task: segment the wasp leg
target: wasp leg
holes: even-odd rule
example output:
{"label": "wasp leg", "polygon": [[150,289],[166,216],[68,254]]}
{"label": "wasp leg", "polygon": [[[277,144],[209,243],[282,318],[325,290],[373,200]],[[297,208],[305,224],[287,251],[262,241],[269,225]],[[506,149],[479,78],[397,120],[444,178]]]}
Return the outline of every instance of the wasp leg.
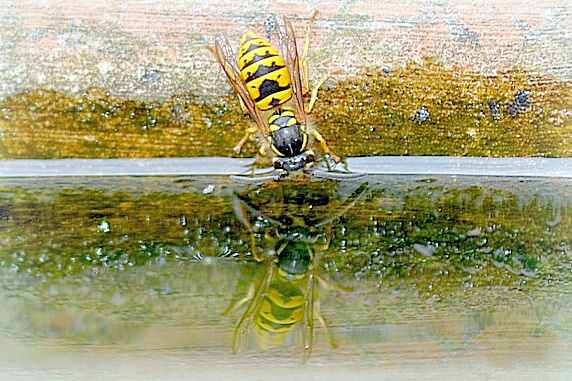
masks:
{"label": "wasp leg", "polygon": [[243,137],[239,142],[233,149],[236,153],[240,153],[242,147],[248,140],[251,135],[259,131],[257,126],[253,126],[251,127],[246,129]]}
{"label": "wasp leg", "polygon": [[331,157],[334,162],[338,163],[342,160],[341,159],[340,157],[334,154],[328,146],[325,140],[321,134],[314,128],[311,128],[309,132],[313,137],[316,140],[320,143],[322,149]]}
{"label": "wasp leg", "polygon": [[308,174],[313,177],[319,179],[327,179],[343,181],[347,181],[363,179],[367,176],[367,173],[360,173],[331,171],[324,171],[316,169],[312,169],[307,171]]}
{"label": "wasp leg", "polygon": [[267,156],[267,153],[272,150],[271,149],[272,140],[270,136],[269,136],[262,140],[259,150],[260,155],[265,156]]}
{"label": "wasp leg", "polygon": [[[307,56],[308,58],[310,40],[311,30],[314,20],[317,16],[319,12],[315,11],[309,22],[307,29],[305,38],[305,42],[303,52],[300,58],[300,65],[302,74],[301,74],[303,83],[302,88],[303,94],[310,92],[309,79]],[[310,114],[317,99],[317,94],[320,87],[332,76],[340,73],[340,70],[333,70],[321,78],[317,85],[312,89],[310,102],[306,112]]]}
{"label": "wasp leg", "polygon": [[249,301],[254,297],[255,293],[255,283],[252,283],[248,291],[246,296],[242,299],[235,303],[230,305],[225,311],[220,314],[223,316],[225,316],[239,308],[245,303]]}
{"label": "wasp leg", "polygon": [[332,334],[328,327],[326,322],[324,318],[321,313],[321,303],[319,297],[317,297],[314,301],[314,315],[318,320],[328,336],[329,341],[332,348],[335,349],[337,348],[337,344],[335,342]]}
{"label": "wasp leg", "polygon": [[345,287],[340,285],[328,283],[328,282],[319,276],[316,276],[317,279],[321,287],[325,289],[330,290],[340,291],[348,293],[353,292],[353,289],[350,287]]}
{"label": "wasp leg", "polygon": [[317,99],[317,95],[320,88],[328,79],[334,75],[340,74],[341,71],[338,69],[331,71],[322,77],[320,81],[318,83],[312,90],[311,94],[311,98],[306,111],[309,115],[310,114]]}
{"label": "wasp leg", "polygon": [[[244,204],[244,202],[236,195],[233,199],[233,208],[236,215],[240,222],[242,222],[247,228],[250,234],[252,251],[252,255],[254,259],[258,262],[262,261],[258,255],[257,250],[255,236],[255,232],[253,227],[248,218]],[[241,177],[231,175],[231,179],[236,180],[232,177],[236,177],[240,182]]]}
{"label": "wasp leg", "polygon": [[[263,176],[251,177],[236,175],[230,175],[230,179],[236,182],[244,184],[252,184],[257,185],[271,181],[275,180],[279,180],[281,178],[279,174],[275,173]],[[261,262],[262,260],[253,249],[253,257],[257,262]]]}
{"label": "wasp leg", "polygon": [[300,64],[302,73],[303,89],[304,94],[309,91],[308,73],[307,56],[308,56],[310,39],[311,30],[314,20],[317,16],[319,12],[316,10],[311,18],[307,28],[305,39],[304,49],[302,54],[300,58]]}
{"label": "wasp leg", "polygon": [[238,96],[238,97],[240,104],[242,110],[244,114],[249,114],[249,111],[246,105],[240,96]]}
{"label": "wasp leg", "polygon": [[[337,344],[336,344],[324,318],[321,313],[321,304],[319,296],[315,292],[314,303],[314,315],[319,321],[322,326],[325,330],[327,334],[332,348],[335,349],[337,348]],[[347,292],[352,292],[353,290],[352,288],[344,287],[339,285],[331,284],[327,283],[322,277],[316,276],[317,279],[323,289],[333,290]]]}
{"label": "wasp leg", "polygon": [[253,320],[256,315],[256,311],[260,309],[261,302],[267,294],[273,277],[274,269],[274,261],[268,261],[268,266],[263,280],[256,288],[255,283],[252,284],[248,294],[243,300],[250,301],[246,310],[236,326],[233,338],[233,353],[236,353],[244,344],[249,332],[254,324]]}

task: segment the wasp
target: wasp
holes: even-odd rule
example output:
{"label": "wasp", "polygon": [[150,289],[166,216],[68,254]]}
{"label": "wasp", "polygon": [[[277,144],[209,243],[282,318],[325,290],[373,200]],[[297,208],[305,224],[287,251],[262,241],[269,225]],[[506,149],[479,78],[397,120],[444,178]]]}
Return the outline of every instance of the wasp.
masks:
{"label": "wasp", "polygon": [[[315,288],[316,279],[323,288],[349,292],[352,289],[329,284],[316,273],[316,257],[318,253],[328,249],[330,243],[331,223],[354,205],[365,192],[368,186],[365,182],[348,198],[337,214],[321,219],[316,219],[315,211],[323,206],[333,205],[332,200],[326,196],[327,190],[320,186],[312,195],[301,194],[302,190],[295,188],[290,189],[291,202],[276,208],[272,202],[272,212],[281,208],[280,215],[275,217],[263,213],[247,196],[235,195],[233,207],[238,218],[250,231],[252,239],[252,251],[254,259],[259,262],[266,262],[264,277],[252,283],[245,297],[229,307],[222,315],[226,315],[248,302],[246,310],[239,321],[234,332],[233,349],[235,353],[246,344],[248,336],[253,330],[256,334],[258,343],[263,350],[283,345],[291,333],[299,329],[304,362],[308,359],[312,351],[314,339],[314,320],[318,320],[327,333],[331,346],[336,349],[336,345],[321,313],[319,294]],[[265,241],[271,240],[270,255],[261,258],[258,254],[254,237],[255,232],[265,228],[259,223],[262,218],[268,226],[275,228],[274,237],[265,233]],[[255,229],[249,216],[256,216],[257,224]],[[258,201],[260,198],[260,190],[254,192]]]}
{"label": "wasp", "polygon": [[234,180],[247,183],[254,183],[283,178],[292,173],[302,171],[317,177],[341,179],[358,178],[364,175],[341,172],[326,172],[313,169],[316,161],[316,155],[311,147],[314,140],[320,143],[321,148],[336,164],[342,160],[332,152],[323,136],[318,132],[310,115],[317,98],[318,90],[328,78],[339,71],[333,71],[324,76],[312,90],[309,105],[305,106],[303,97],[309,90],[307,68],[307,60],[311,27],[318,11],[312,17],[308,26],[303,53],[299,56],[295,32],[290,22],[285,16],[279,15],[274,16],[278,45],[278,50],[268,41],[249,31],[244,32],[238,57],[225,37],[216,37],[214,48],[209,48],[214,54],[240,99],[244,108],[254,121],[254,126],[246,129],[244,136],[236,146],[234,151],[239,152],[251,135],[260,133],[262,144],[260,151],[263,155],[270,153],[273,157],[273,172],[268,176],[249,178],[242,176],[230,176]]}

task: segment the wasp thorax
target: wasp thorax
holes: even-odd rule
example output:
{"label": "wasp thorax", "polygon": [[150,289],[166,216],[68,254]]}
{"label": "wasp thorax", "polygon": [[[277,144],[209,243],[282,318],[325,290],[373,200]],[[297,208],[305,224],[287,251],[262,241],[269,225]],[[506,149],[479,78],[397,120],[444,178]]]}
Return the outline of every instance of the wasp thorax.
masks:
{"label": "wasp thorax", "polygon": [[298,276],[306,273],[313,259],[313,250],[309,245],[302,241],[292,240],[294,241],[284,241],[278,249],[277,247],[277,264],[280,270],[291,276]]}
{"label": "wasp thorax", "polygon": [[252,32],[246,31],[243,36],[238,58],[238,65],[250,96],[255,102],[257,107],[262,110],[268,110],[281,105],[288,101],[292,95],[290,74],[282,58],[274,47],[266,40],[261,38]]}
{"label": "wasp thorax", "polygon": [[277,110],[269,119],[269,128],[271,135],[273,145],[272,146],[273,151],[279,156],[291,157],[301,154],[306,148],[308,137],[295,117],[293,111],[289,110]]}

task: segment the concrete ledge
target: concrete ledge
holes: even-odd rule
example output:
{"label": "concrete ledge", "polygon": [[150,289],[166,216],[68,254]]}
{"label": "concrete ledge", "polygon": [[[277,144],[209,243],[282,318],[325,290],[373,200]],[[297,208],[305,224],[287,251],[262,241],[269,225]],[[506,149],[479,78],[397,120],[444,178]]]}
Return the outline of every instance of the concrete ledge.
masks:
{"label": "concrete ledge", "polygon": [[[242,173],[253,163],[253,159],[237,159],[217,157],[195,158],[120,159],[70,159],[48,160],[0,160],[0,178],[17,177],[93,176],[168,176],[181,175],[225,175]],[[366,172],[373,175],[440,175],[526,177],[539,177],[572,178],[572,158],[503,158],[415,156],[393,156],[391,157],[370,157],[348,158],[347,162],[350,170],[356,172]]]}

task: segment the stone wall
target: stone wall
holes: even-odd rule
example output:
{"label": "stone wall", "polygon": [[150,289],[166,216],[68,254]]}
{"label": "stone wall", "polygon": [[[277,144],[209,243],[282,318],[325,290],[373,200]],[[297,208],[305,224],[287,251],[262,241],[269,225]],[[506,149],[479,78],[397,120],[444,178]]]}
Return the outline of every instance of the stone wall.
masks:
{"label": "stone wall", "polygon": [[336,0],[312,1],[234,1],[224,0],[202,1],[180,0],[120,1],[84,0],[80,2],[59,0],[31,1],[4,1],[0,16],[0,97],[10,96],[28,89],[53,89],[75,95],[91,87],[99,87],[119,96],[146,100],[164,98],[173,94],[186,93],[209,96],[227,92],[229,87],[214,59],[205,47],[213,42],[216,35],[224,35],[238,45],[242,33],[247,27],[264,34],[264,22],[271,12],[289,15],[299,35],[303,36],[309,18],[315,9],[320,11],[312,34],[310,68],[312,79],[320,76],[333,67],[341,68],[343,73],[338,79],[359,74],[360,70],[371,67],[392,67],[421,60],[425,56],[433,57],[448,65],[468,67],[481,74],[493,74],[508,67],[518,67],[563,79],[572,79],[572,15],[569,2],[564,0],[527,2],[520,0],[483,0],[476,2],[465,0],[435,1],[350,1]]}

